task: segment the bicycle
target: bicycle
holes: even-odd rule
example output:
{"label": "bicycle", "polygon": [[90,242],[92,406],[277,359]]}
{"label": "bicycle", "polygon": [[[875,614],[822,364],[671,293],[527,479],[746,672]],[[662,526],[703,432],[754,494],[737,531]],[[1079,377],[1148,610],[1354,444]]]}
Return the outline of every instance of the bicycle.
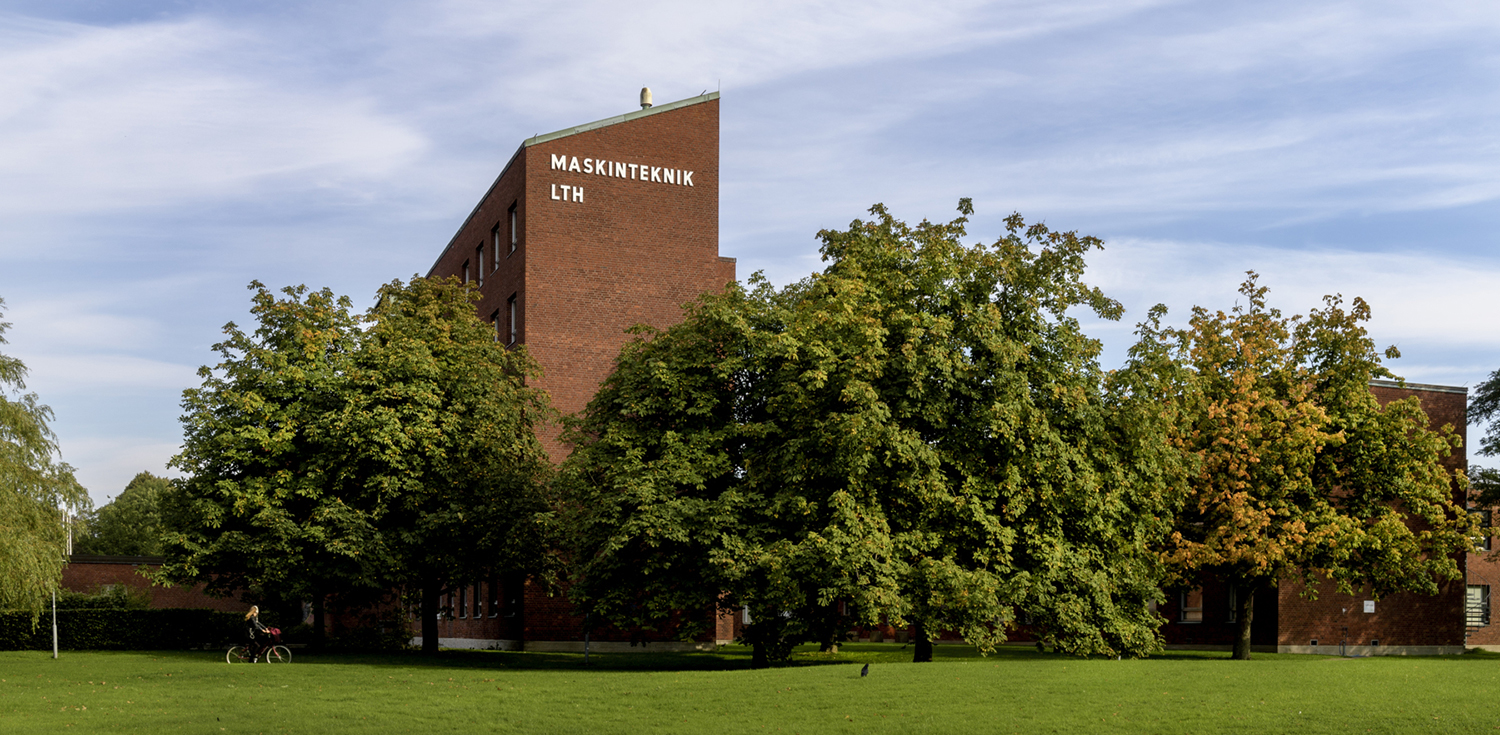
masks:
{"label": "bicycle", "polygon": [[[291,651],[285,646],[280,644],[280,630],[276,628],[267,629],[271,638],[272,644],[265,647],[261,652],[259,660],[269,663],[289,663],[291,659]],[[247,647],[242,645],[235,645],[228,650],[225,657],[226,663],[250,663],[255,661]]]}

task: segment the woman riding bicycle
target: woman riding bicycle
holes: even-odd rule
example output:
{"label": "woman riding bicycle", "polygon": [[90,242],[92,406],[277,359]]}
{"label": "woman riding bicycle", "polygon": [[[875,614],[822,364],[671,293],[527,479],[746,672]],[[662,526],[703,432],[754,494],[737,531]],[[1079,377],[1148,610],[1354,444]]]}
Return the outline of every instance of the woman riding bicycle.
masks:
{"label": "woman riding bicycle", "polygon": [[258,606],[252,606],[245,617],[246,632],[248,641],[247,648],[251,655],[252,662],[256,662],[263,651],[265,637],[269,637],[269,629],[260,622],[258,618],[259,610]]}

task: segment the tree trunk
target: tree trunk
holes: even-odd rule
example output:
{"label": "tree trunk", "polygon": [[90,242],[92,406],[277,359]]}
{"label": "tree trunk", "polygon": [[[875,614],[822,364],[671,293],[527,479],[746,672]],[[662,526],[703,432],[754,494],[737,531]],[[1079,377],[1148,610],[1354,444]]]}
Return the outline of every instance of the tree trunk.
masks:
{"label": "tree trunk", "polygon": [[1247,585],[1238,588],[1236,619],[1238,628],[1233,647],[1232,660],[1251,660],[1252,627],[1255,595],[1259,585]]}
{"label": "tree trunk", "polygon": [[933,658],[933,647],[924,625],[920,624],[915,625],[914,636],[914,663],[927,662],[931,662]]}
{"label": "tree trunk", "polygon": [[325,600],[325,595],[316,592],[313,597],[312,605],[313,609],[313,635],[312,646],[314,650],[321,651],[325,643],[325,625],[326,621]]}
{"label": "tree trunk", "polygon": [[769,668],[768,656],[766,648],[767,644],[763,642],[756,642],[752,644],[752,669],[762,669]]}
{"label": "tree trunk", "polygon": [[438,618],[441,587],[437,582],[424,583],[421,589],[421,603],[420,607],[422,642],[422,654],[427,655],[437,654],[438,650]]}

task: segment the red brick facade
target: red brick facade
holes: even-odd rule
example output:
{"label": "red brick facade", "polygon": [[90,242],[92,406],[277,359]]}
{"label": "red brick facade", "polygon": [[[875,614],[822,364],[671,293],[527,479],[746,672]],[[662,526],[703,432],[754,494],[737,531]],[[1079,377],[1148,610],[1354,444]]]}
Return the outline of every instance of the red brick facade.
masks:
{"label": "red brick facade", "polygon": [[201,585],[189,588],[180,586],[169,587],[155,586],[140,572],[158,568],[163,560],[152,557],[130,557],[74,555],[64,569],[61,585],[63,589],[81,593],[93,593],[101,587],[119,585],[149,594],[152,608],[202,608],[230,612],[245,612],[249,606],[236,599],[212,597],[204,593]]}
{"label": "red brick facade", "polygon": [[[433,266],[429,277],[455,277],[480,284],[479,316],[495,323],[499,339],[524,344],[545,373],[535,384],[548,392],[555,407],[566,414],[583,410],[611,369],[631,327],[640,323],[663,329],[682,320],[682,306],[706,292],[720,290],[735,279],[734,261],[718,254],[719,94],[712,93],[525,140]],[[585,621],[574,615],[564,596],[546,596],[534,584],[496,580],[451,595],[439,633],[444,645],[493,647],[570,648],[582,646]],[[588,637],[605,649],[653,639],[638,632],[594,629]],[[554,461],[563,461],[569,450],[557,440],[557,426],[542,430],[543,443]],[[717,626],[711,625],[702,642],[713,643]],[[481,598],[479,615],[474,610],[474,597]]]}
{"label": "red brick facade", "polygon": [[[515,298],[516,338],[543,367],[544,377],[536,384],[548,391],[556,408],[569,414],[583,409],[610,370],[621,347],[632,337],[625,331],[638,323],[663,328],[681,321],[682,305],[709,291],[717,291],[735,279],[734,262],[718,255],[718,92],[526,140],[428,274],[480,281],[478,313],[486,320],[495,319],[502,341],[510,338],[511,299]],[[554,461],[562,461],[568,450],[555,441],[555,429],[545,438]],[[516,249],[510,250],[513,210]]]}

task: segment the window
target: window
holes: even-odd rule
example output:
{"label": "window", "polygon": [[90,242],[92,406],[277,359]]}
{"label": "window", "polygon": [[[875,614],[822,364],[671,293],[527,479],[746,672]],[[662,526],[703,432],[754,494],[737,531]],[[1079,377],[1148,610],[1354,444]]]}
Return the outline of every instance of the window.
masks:
{"label": "window", "polygon": [[502,581],[502,609],[504,617],[513,618],[520,614],[523,600],[522,596],[524,592],[525,578],[521,575],[509,576]]}
{"label": "window", "polygon": [[495,341],[499,342],[502,338],[502,324],[499,310],[497,309],[492,314],[489,320],[493,327]]}
{"label": "window", "polygon": [[491,245],[491,267],[492,271],[497,270],[501,251],[501,224],[496,224],[492,229],[490,241]]}
{"label": "window", "polygon": [[493,618],[497,617],[500,612],[499,583],[498,579],[491,578],[488,583],[487,587],[488,593],[488,617]]}
{"label": "window", "polygon": [[1179,621],[1186,623],[1203,623],[1203,593],[1201,588],[1186,590],[1180,593],[1180,610]]}
{"label": "window", "polygon": [[1238,593],[1236,587],[1230,586],[1228,589],[1228,607],[1227,622],[1233,623],[1237,621]]}
{"label": "window", "polygon": [[457,617],[463,619],[467,617],[466,597],[467,587],[463,587],[458,590],[457,595]]}
{"label": "window", "polygon": [[1486,627],[1489,623],[1489,585],[1468,585],[1466,592],[1466,625],[1470,628]]}
{"label": "window", "polygon": [[[1492,523],[1492,512],[1488,510],[1471,509],[1469,512],[1480,525],[1485,528],[1491,527]],[[1487,551],[1492,549],[1492,538],[1487,535],[1483,535],[1474,537],[1475,548]]]}
{"label": "window", "polygon": [[508,211],[509,231],[509,247],[507,255],[514,253],[517,249],[518,245],[519,234],[517,216],[517,204],[512,204]]}
{"label": "window", "polygon": [[467,259],[462,266],[462,283],[466,284],[470,282],[470,263]]}
{"label": "window", "polygon": [[483,244],[482,243],[476,248],[475,261],[477,265],[476,272],[477,282],[481,287],[484,283],[485,268],[484,270]]}
{"label": "window", "polygon": [[509,297],[507,304],[508,316],[508,339],[507,344],[515,344],[518,340],[517,317],[517,296],[514,294]]}
{"label": "window", "polygon": [[472,618],[478,619],[483,617],[481,589],[482,589],[482,583],[476,583],[473,588],[472,601]]}

